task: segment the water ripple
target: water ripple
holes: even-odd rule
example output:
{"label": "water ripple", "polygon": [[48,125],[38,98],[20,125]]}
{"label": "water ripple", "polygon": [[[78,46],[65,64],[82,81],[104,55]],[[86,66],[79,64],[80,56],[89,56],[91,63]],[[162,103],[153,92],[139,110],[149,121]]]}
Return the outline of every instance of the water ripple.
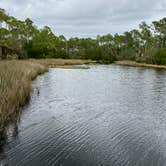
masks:
{"label": "water ripple", "polygon": [[[166,164],[166,79],[166,72],[158,70],[139,68],[122,67],[121,66],[93,66],[88,70],[68,70],[50,69],[48,73],[37,78],[32,84],[34,89],[32,94],[30,103],[24,108],[18,128],[18,135],[13,139],[12,130],[8,132],[9,142],[5,145],[1,154],[0,164],[11,166],[79,166],[158,166],[165,166]],[[35,89],[40,90],[40,95],[37,95]]]}

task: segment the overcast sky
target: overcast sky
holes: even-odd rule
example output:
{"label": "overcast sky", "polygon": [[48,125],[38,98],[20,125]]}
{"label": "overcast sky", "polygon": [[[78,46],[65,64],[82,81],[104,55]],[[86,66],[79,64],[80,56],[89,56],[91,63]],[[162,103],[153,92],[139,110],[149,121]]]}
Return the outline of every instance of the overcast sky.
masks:
{"label": "overcast sky", "polygon": [[41,27],[45,25],[50,26],[56,35],[62,34],[68,37],[72,37],[76,36],[81,37],[94,37],[98,34],[105,34],[110,33],[112,34],[117,33],[121,33],[125,31],[130,30],[133,28],[137,28],[139,23],[142,21],[146,21],[149,23],[154,20],[157,20],[161,18],[166,17],[166,0],[0,0],[0,8],[3,8],[7,10],[9,14],[14,16],[20,19],[24,19],[28,17],[32,19],[37,26]]}

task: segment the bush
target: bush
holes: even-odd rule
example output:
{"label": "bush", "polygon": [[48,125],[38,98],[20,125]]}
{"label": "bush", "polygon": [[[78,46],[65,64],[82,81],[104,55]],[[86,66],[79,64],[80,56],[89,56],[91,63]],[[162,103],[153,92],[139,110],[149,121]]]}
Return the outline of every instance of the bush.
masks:
{"label": "bush", "polygon": [[148,48],[150,49],[146,49],[144,55],[144,62],[150,64],[156,64],[155,57],[155,55],[158,49],[156,48]]}
{"label": "bush", "polygon": [[134,54],[130,56],[130,60],[132,61],[136,61],[137,56]]}
{"label": "bush", "polygon": [[155,54],[155,60],[156,64],[161,65],[166,65],[166,49],[162,48],[160,48],[160,50],[159,48]]}
{"label": "bush", "polygon": [[135,55],[135,51],[132,49],[123,49],[125,50],[121,50],[119,54],[118,56],[117,54],[117,59],[120,60],[131,60],[131,56],[134,55]]}
{"label": "bush", "polygon": [[148,63],[146,58],[144,56],[140,56],[136,58],[136,62],[141,63]]}

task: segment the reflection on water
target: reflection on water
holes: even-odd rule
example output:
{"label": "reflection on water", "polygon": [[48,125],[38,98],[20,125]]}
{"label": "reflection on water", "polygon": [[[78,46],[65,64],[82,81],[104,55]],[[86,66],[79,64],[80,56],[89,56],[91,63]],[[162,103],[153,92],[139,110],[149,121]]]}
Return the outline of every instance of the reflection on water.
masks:
{"label": "reflection on water", "polygon": [[11,125],[8,130],[6,142],[1,153],[0,164],[12,166],[106,166],[166,166],[166,71],[142,68],[136,68],[116,66],[102,66],[93,66],[88,70],[80,70],[50,69],[49,73],[38,77],[33,83],[33,91],[30,103],[23,109],[22,115],[18,126]]}

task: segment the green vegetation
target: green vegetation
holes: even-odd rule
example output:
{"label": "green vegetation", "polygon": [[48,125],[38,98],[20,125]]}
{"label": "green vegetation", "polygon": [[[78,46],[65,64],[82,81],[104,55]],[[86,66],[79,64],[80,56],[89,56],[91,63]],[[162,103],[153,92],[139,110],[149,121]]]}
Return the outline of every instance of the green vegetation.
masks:
{"label": "green vegetation", "polygon": [[[0,61],[0,136],[4,129],[6,122],[13,118],[13,117],[18,111],[21,105],[22,107],[29,97],[31,88],[30,81],[40,74],[46,71],[48,67],[58,67],[70,69],[73,68],[81,68],[72,65],[78,65],[95,63],[96,61],[100,63],[110,63],[116,61],[119,61],[115,64],[135,66],[158,67],[157,65],[162,65],[161,68],[165,68],[166,62],[166,18],[160,19],[162,20],[152,22],[150,26],[143,22],[139,25],[139,30],[135,29],[120,35],[118,34],[113,35],[109,34],[102,36],[98,36],[94,39],[90,38],[73,38],[67,39],[63,36],[56,36],[48,26],[46,26],[41,29],[34,25],[33,21],[28,18],[23,21],[17,19],[7,14],[5,10],[0,8],[0,59],[4,59],[8,58],[15,59],[31,59],[26,61],[23,60],[19,61],[14,60],[10,61],[5,61],[7,60]],[[41,60],[32,60],[32,58],[39,59]],[[155,65],[149,65],[144,63],[155,64]],[[141,62],[142,64],[134,62],[131,61]],[[128,61],[119,62],[122,60],[126,60]]]}
{"label": "green vegetation", "polygon": [[[94,63],[97,61],[101,63],[110,63],[115,61],[130,60],[130,61],[118,62],[116,64],[121,64],[135,66],[147,66],[152,67],[152,65],[145,65],[145,63],[160,65],[166,65],[166,18],[160,19],[162,20],[152,22],[150,26],[143,22],[139,25],[139,30],[135,29],[120,35],[118,34],[113,35],[109,34],[102,36],[98,36],[94,39],[90,38],[73,38],[67,39],[63,36],[56,36],[48,26],[46,26],[40,29],[35,26],[32,20],[28,18],[23,21],[17,19],[7,14],[5,10],[0,8],[0,58],[3,59],[9,58],[14,59],[35,58],[40,60],[16,61],[0,61],[0,131],[3,130],[4,125],[10,116],[24,104],[29,97],[30,91],[30,81],[39,74],[47,70],[48,67],[54,67],[71,68],[75,65]],[[131,61],[135,61],[143,63],[144,64],[132,63]],[[71,60],[63,60],[57,58],[69,59]],[[48,58],[46,60],[41,60],[42,59]],[[80,67],[73,67],[78,68]]]}
{"label": "green vegetation", "polygon": [[38,29],[28,17],[25,21],[21,21],[13,17],[8,15],[4,9],[0,9],[0,45],[3,45],[13,49],[19,58],[63,58],[67,59],[71,58],[78,59],[89,59],[96,60],[102,63],[108,63],[112,62],[116,60],[131,60],[146,63],[166,65],[166,17],[158,21],[154,21],[151,25],[147,25],[144,21],[139,26],[139,30],[134,29],[128,32],[124,32],[122,35],[117,34],[113,35],[110,34],[102,36],[97,36],[96,39],[86,38],[73,38],[67,39],[63,36],[56,36],[47,25],[41,29]]}

